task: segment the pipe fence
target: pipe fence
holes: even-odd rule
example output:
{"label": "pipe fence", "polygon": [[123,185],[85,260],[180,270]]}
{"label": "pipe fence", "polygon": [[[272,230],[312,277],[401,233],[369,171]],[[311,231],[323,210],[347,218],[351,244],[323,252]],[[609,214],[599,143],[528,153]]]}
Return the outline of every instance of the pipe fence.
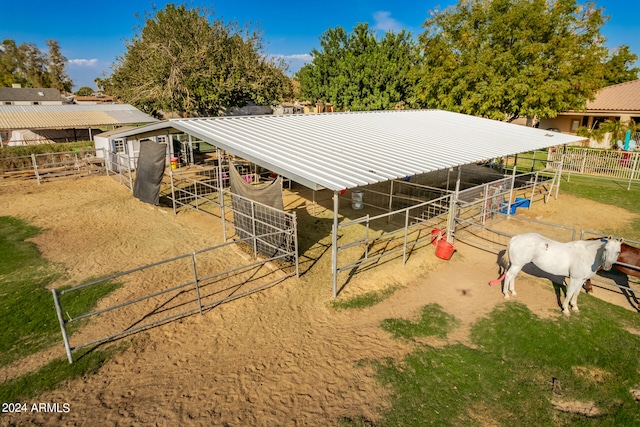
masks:
{"label": "pipe fence", "polygon": [[63,179],[90,176],[102,175],[106,173],[103,149],[91,149],[87,150],[74,150],[70,151],[35,154],[24,156],[0,158],[0,183],[12,183],[18,181],[36,180],[38,184]]}
{"label": "pipe fence", "polygon": [[[204,310],[263,289],[298,273],[289,263],[279,264],[294,254],[281,253],[269,258],[242,264],[242,257],[238,257],[238,265],[230,266],[219,262],[219,254],[231,250],[230,246],[239,243],[251,244],[252,237],[241,240],[226,243],[164,260],[115,274],[99,280],[66,289],[52,289],[54,303],[69,363],[73,363],[72,351],[112,340],[193,314],[197,312],[202,315]],[[111,285],[116,281],[123,281],[127,288],[122,290],[122,296],[117,304],[101,306],[90,312],[69,314],[68,309],[70,298],[91,287]],[[104,328],[84,328],[80,335],[83,342],[75,345],[70,344],[69,324],[85,321],[91,318],[98,318],[101,326],[107,325],[111,328],[107,333],[101,332]],[[254,236],[263,240],[267,235]],[[223,257],[226,263],[229,257]]]}

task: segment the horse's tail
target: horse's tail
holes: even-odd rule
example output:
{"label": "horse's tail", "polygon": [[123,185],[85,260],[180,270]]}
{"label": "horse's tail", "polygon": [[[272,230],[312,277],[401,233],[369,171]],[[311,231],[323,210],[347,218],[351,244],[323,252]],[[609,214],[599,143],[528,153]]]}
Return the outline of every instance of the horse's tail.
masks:
{"label": "horse's tail", "polygon": [[496,279],[489,282],[490,285],[493,286],[500,283],[504,280],[505,276],[510,264],[509,251],[509,246],[508,244],[506,250],[501,253],[498,258],[498,264],[502,271],[502,274]]}
{"label": "horse's tail", "polygon": [[508,269],[510,265],[509,250],[509,246],[507,246],[507,249],[503,252],[499,258],[499,265],[503,270],[507,270]]}

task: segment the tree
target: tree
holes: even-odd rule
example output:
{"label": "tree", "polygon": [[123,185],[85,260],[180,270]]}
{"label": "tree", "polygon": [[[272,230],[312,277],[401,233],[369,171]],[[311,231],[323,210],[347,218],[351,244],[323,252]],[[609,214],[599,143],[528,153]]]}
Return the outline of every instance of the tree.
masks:
{"label": "tree", "polygon": [[15,83],[19,84],[24,87],[32,87],[55,88],[63,92],[70,92],[73,83],[66,73],[66,58],[62,55],[57,40],[46,40],[49,50],[48,54],[42,53],[34,43],[23,43],[18,46],[14,40],[6,39],[0,45],[0,86],[8,87]]}
{"label": "tree", "polygon": [[314,102],[320,101],[332,103],[338,110],[369,110],[392,109],[399,105],[411,103],[413,93],[409,73],[416,63],[418,55],[409,33],[403,31],[399,33],[387,32],[380,41],[366,23],[356,25],[350,35],[341,27],[327,30],[320,38],[321,50],[312,50],[313,61],[300,69],[296,76],[300,84],[300,98]]}
{"label": "tree", "polygon": [[75,95],[80,96],[91,96],[94,92],[94,91],[91,87],[85,86],[84,86],[80,88],[75,92]]}
{"label": "tree", "polygon": [[637,79],[640,68],[632,66],[634,65],[638,59],[637,55],[631,52],[628,46],[624,45],[615,50],[610,59],[606,62],[604,76],[605,82],[605,86],[613,85]]}
{"label": "tree", "polygon": [[46,41],[48,48],[47,66],[49,83],[48,87],[57,88],[61,93],[70,92],[74,84],[67,74],[65,69],[67,60],[67,58],[62,55],[58,42],[52,39]]}
{"label": "tree", "polygon": [[236,106],[241,107],[250,102],[258,104],[275,103],[291,96],[293,88],[285,73],[284,62],[269,61],[261,52],[262,42],[257,32],[248,28],[240,29],[237,23],[225,24],[203,9],[169,4],[164,9],[152,14],[147,14],[136,35],[126,44],[127,50],[114,66],[112,75],[101,82],[109,94],[134,105],[148,113],[157,115],[161,111],[178,113],[183,116],[194,115],[220,115],[228,108]]}
{"label": "tree", "polygon": [[461,0],[456,7],[433,12],[424,24],[425,32],[419,36],[419,42],[424,54],[424,66],[419,75],[418,92],[422,105],[509,121],[522,117],[554,118],[558,112],[582,109],[604,83],[604,64],[608,54],[600,29],[606,20],[601,10],[591,3],[580,5],[574,0]]}

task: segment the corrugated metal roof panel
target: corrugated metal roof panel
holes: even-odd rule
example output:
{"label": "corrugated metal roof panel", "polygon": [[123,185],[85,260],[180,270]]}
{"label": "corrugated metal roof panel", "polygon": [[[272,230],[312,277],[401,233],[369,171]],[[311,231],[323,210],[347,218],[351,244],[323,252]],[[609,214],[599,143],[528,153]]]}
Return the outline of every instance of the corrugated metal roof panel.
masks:
{"label": "corrugated metal roof panel", "polygon": [[410,110],[304,115],[261,116],[173,119],[163,123],[145,126],[119,135],[130,136],[152,130],[172,127],[194,136],[316,190],[324,186],[335,191],[457,166],[552,146],[577,142],[584,138],[547,131],[471,116],[438,110]]}
{"label": "corrugated metal roof panel", "polygon": [[0,129],[36,129],[59,128],[84,128],[100,126],[158,122],[158,120],[146,114],[127,104],[103,104],[101,105],[76,105],[8,106],[0,105]]}

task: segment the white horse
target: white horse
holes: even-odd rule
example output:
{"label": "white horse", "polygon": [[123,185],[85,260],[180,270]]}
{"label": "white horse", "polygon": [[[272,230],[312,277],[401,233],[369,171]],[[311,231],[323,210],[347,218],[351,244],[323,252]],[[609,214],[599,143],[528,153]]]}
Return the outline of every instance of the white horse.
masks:
{"label": "white horse", "polygon": [[547,273],[570,278],[562,308],[565,315],[569,315],[568,306],[570,302],[574,311],[579,311],[577,304],[577,298],[581,288],[587,279],[592,278],[601,267],[608,271],[616,261],[620,252],[622,239],[612,238],[597,240],[581,240],[564,243],[557,242],[535,233],[527,233],[512,237],[502,258],[502,264],[506,270],[498,279],[491,281],[490,285],[499,284],[504,278],[503,291],[505,299],[509,299],[509,292],[515,296],[514,281],[517,275],[525,265],[531,262]]}

